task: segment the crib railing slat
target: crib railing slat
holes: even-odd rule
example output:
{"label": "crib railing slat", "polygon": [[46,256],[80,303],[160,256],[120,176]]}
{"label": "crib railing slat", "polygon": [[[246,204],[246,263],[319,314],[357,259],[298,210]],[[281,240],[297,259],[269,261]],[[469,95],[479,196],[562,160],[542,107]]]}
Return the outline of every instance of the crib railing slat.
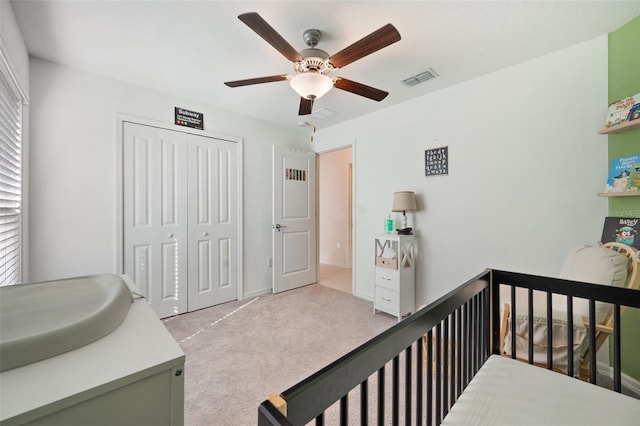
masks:
{"label": "crib railing slat", "polygon": [[399,421],[399,363],[399,355],[397,355],[393,358],[392,367],[392,422],[393,426],[398,425]]}
{"label": "crib railing slat", "polygon": [[567,317],[568,333],[567,342],[568,360],[567,375],[573,376],[574,372],[574,347],[573,322],[573,300],[572,296],[567,296]]}
{"label": "crib railing slat", "polygon": [[[528,300],[528,317],[529,321],[528,324],[528,328],[529,336],[533,336],[533,291],[530,287],[527,294]],[[528,347],[528,360],[529,364],[533,364],[533,340],[529,338]],[[516,336],[513,333],[512,336]]]}
{"label": "crib railing slat", "polygon": [[442,412],[441,408],[442,400],[441,389],[442,391],[442,361],[441,338],[441,323],[436,326],[436,340],[435,355],[436,359],[435,368],[435,412],[436,424],[439,425],[442,420],[441,414]]}
{"label": "crib railing slat", "polygon": [[368,379],[361,383],[360,388],[360,411],[361,425],[365,426],[368,425]]}
{"label": "crib railing slat", "polygon": [[405,426],[411,426],[411,420],[412,400],[411,396],[412,382],[412,345],[405,349]]}
{"label": "crib railing slat", "polygon": [[[547,369],[552,370],[553,368],[553,333],[548,331],[547,336]],[[546,293],[547,330],[553,330],[552,305],[552,295],[551,291]],[[532,340],[531,338],[528,340]],[[532,336],[532,334],[529,335]]]}
{"label": "crib railing slat", "polygon": [[447,415],[449,406],[448,394],[449,372],[448,368],[449,366],[448,358],[449,334],[449,319],[450,318],[446,317],[443,322],[443,367],[442,372],[443,378],[443,388],[442,392],[443,402],[443,418]]}
{"label": "crib railing slat", "polygon": [[423,361],[424,359],[423,340],[422,336],[416,343],[416,424],[421,425],[423,416],[423,405],[422,401],[423,395]]}
{"label": "crib railing slat", "polygon": [[385,410],[385,366],[382,366],[378,371],[378,377],[377,408],[377,422],[378,426],[384,426]]}
{"label": "crib railing slat", "polygon": [[614,378],[614,390],[619,393],[621,392],[621,339],[620,341],[621,333],[621,312],[619,304],[615,304],[613,308],[613,313],[614,315],[613,320],[614,324],[613,337]]}
{"label": "crib railing slat", "polygon": [[347,394],[340,399],[340,425],[343,426],[348,426],[348,394]]}
{"label": "crib railing slat", "polygon": [[427,333],[427,337],[426,344],[427,352],[426,383],[426,422],[427,426],[431,426],[433,423],[433,331],[429,330]]}
{"label": "crib railing slat", "polygon": [[515,321],[517,305],[516,304],[516,287],[511,285],[510,292],[510,335],[512,336],[510,344],[511,348],[511,358],[516,359],[516,340],[512,337],[516,335],[516,323]]}
{"label": "crib railing slat", "polygon": [[596,324],[595,303],[595,299],[589,299],[589,324],[591,325],[588,330],[589,330],[589,347],[590,369],[590,383],[596,384],[596,352],[595,348],[596,332],[596,328],[592,325]]}
{"label": "crib railing slat", "polygon": [[465,378],[464,383],[466,387],[471,379],[471,359],[472,355],[471,348],[471,331],[472,323],[471,325],[470,306],[470,301],[464,304],[465,310],[465,350],[466,354],[465,363]]}
{"label": "crib railing slat", "polygon": [[451,314],[451,335],[450,339],[451,343],[451,353],[450,384],[450,403],[452,406],[456,399],[456,384],[457,380],[456,361],[456,348],[458,342],[456,337],[457,321],[457,311]]}

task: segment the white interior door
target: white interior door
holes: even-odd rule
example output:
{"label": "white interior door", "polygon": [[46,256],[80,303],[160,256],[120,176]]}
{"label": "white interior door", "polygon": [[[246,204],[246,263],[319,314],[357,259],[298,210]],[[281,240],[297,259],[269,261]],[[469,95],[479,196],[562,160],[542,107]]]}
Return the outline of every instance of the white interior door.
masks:
{"label": "white interior door", "polygon": [[316,254],[317,250],[316,237],[316,153],[285,147],[273,146],[272,168],[273,174],[273,197],[272,201],[273,211],[273,292],[277,293],[317,282]]}
{"label": "white interior door", "polygon": [[124,215],[124,272],[132,277],[140,291],[144,295],[161,318],[187,311],[187,248],[187,214],[186,193],[187,176],[185,167],[187,151],[187,134],[126,122],[123,129]]}
{"label": "white interior door", "polygon": [[189,187],[188,251],[189,265],[188,307],[190,311],[237,299],[238,276],[237,239],[238,232],[236,195],[238,191],[237,166],[237,143],[195,135],[189,135],[188,151]]}

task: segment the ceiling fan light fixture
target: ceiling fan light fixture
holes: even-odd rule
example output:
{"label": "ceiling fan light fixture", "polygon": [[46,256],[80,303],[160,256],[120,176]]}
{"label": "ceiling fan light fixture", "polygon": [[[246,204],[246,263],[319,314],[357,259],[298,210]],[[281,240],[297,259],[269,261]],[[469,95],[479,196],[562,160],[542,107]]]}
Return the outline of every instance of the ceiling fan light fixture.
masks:
{"label": "ceiling fan light fixture", "polygon": [[306,72],[297,74],[291,78],[290,83],[291,87],[302,97],[309,100],[315,100],[320,98],[328,92],[333,86],[333,80],[326,75],[315,72]]}

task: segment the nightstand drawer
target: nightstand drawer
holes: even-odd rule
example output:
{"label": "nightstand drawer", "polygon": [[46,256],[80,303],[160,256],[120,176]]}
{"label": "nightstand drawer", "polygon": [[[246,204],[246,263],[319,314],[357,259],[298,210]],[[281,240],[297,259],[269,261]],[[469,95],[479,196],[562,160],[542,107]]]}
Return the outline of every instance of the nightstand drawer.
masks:
{"label": "nightstand drawer", "polygon": [[378,267],[382,267],[392,269],[398,269],[398,260],[399,259],[395,258],[376,257],[376,266]]}
{"label": "nightstand drawer", "polygon": [[376,299],[375,303],[375,307],[386,312],[394,315],[398,315],[399,305],[399,301],[398,292],[381,287],[376,287],[375,294]]}
{"label": "nightstand drawer", "polygon": [[381,268],[377,267],[375,273],[375,282],[376,286],[381,286],[393,290],[399,290],[399,271],[385,268]]}

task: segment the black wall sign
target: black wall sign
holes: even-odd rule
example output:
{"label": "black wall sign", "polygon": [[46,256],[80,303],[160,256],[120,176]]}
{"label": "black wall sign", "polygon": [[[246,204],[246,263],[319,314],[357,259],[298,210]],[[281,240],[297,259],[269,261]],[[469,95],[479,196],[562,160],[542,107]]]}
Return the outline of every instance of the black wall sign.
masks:
{"label": "black wall sign", "polygon": [[203,130],[203,113],[196,112],[188,110],[181,108],[175,107],[175,124],[192,128]]}
{"label": "black wall sign", "polygon": [[441,147],[437,148],[425,150],[425,176],[442,175],[448,175],[448,147]]}

